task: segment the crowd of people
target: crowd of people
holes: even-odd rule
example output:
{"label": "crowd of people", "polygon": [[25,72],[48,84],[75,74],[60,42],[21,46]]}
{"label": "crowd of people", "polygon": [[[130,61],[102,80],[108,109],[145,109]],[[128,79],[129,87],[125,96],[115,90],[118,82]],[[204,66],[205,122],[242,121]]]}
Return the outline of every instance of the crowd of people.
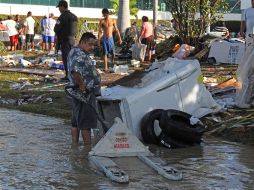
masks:
{"label": "crowd of people", "polygon": [[[32,16],[32,12],[30,10],[23,21],[20,16],[19,14],[15,15],[15,17],[11,16],[7,16],[6,20],[1,20],[0,23],[2,29],[6,30],[9,36],[10,46],[10,51],[23,50],[30,50],[30,51],[35,49],[35,43],[34,39],[35,35],[35,20]],[[45,15],[41,21],[42,41],[41,49],[44,50],[53,50],[55,45],[55,36],[54,27],[56,23],[53,13],[51,13],[47,16]]]}

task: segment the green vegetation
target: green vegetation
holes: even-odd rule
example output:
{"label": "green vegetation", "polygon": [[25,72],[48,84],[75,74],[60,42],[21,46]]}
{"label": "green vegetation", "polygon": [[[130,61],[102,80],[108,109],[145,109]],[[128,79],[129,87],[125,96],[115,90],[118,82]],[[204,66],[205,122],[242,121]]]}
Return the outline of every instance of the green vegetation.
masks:
{"label": "green vegetation", "polygon": [[[215,23],[223,18],[223,14],[227,12],[229,8],[227,0],[204,0],[200,1],[190,0],[181,1],[171,0],[166,0],[165,2],[169,10],[172,14],[174,21],[174,27],[177,32],[179,36],[183,41],[185,43],[195,46],[197,46],[199,38],[204,34],[208,26]],[[199,15],[197,19],[198,13]]]}
{"label": "green vegetation", "polygon": [[[137,14],[139,10],[137,7],[137,3],[136,0],[130,0],[130,15],[134,16],[137,20],[138,18]],[[110,0],[111,5],[112,3],[113,11],[112,10],[111,14],[118,15],[119,7],[119,0]]]}
{"label": "green vegetation", "polygon": [[[5,100],[12,99],[16,100],[16,101],[22,97],[27,96],[38,95],[36,96],[42,95],[46,95],[42,100],[35,103],[31,103],[18,105],[18,103],[12,104],[0,104],[0,107],[8,108],[13,109],[17,109],[21,111],[42,114],[66,119],[70,118],[71,114],[71,99],[67,98],[64,92],[55,92],[41,91],[19,90],[14,90],[10,88],[10,85],[16,82],[20,82],[19,79],[22,78],[26,78],[29,82],[39,77],[35,75],[24,74],[13,72],[0,72],[0,92],[1,96],[0,100],[5,98]],[[44,101],[47,98],[52,98],[52,103]],[[48,83],[43,83],[41,85],[45,85]],[[63,90],[63,87],[59,88]],[[49,88],[52,90],[54,88]]]}

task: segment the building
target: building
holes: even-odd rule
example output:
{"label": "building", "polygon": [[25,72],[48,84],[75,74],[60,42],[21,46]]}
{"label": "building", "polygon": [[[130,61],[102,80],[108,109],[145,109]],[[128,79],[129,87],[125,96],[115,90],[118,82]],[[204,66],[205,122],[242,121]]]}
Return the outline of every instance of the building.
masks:
{"label": "building", "polygon": [[[60,14],[58,10],[55,6],[56,6],[59,0],[0,0],[0,4],[1,8],[0,10],[0,14],[15,14],[26,15],[27,11],[32,11],[33,15],[38,16],[42,16],[52,12],[57,16]],[[78,17],[97,18],[101,18],[101,9],[105,7],[111,8],[110,0],[69,0],[71,9]],[[137,0],[137,6],[140,10],[137,17],[141,18],[143,15],[147,15],[151,20],[153,16],[152,10],[153,8],[153,0]],[[241,9],[241,4],[240,0],[228,0],[231,8],[230,13],[225,15],[224,20],[240,20],[241,16],[240,17]],[[168,7],[166,5],[165,0],[158,0],[159,3],[158,20],[170,20],[172,17],[168,11]],[[22,5],[22,9],[20,9],[20,5]],[[241,0],[244,1],[249,1],[247,0]]]}

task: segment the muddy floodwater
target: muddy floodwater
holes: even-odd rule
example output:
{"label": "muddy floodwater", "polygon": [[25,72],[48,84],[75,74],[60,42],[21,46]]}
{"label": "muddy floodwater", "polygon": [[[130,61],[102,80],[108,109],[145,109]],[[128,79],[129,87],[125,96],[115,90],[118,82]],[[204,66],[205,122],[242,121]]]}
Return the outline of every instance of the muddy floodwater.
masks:
{"label": "muddy floodwater", "polygon": [[209,137],[205,137],[205,142],[200,146],[190,148],[170,150],[165,148],[152,146],[150,148],[152,152],[164,159],[173,166],[183,172],[183,180],[179,181],[172,181],[165,179],[157,174],[136,158],[118,158],[113,160],[130,175],[130,183],[122,185],[112,182],[93,167],[87,158],[88,148],[81,145],[73,148],[70,143],[69,126],[62,120],[45,116],[4,109],[0,109],[0,190],[25,189],[39,190],[52,189],[77,189],[81,190],[98,189],[105,190],[122,189],[166,190],[170,189],[175,190],[196,190],[203,189],[219,190],[223,189],[227,190],[254,189],[254,151],[253,147],[223,141]]}

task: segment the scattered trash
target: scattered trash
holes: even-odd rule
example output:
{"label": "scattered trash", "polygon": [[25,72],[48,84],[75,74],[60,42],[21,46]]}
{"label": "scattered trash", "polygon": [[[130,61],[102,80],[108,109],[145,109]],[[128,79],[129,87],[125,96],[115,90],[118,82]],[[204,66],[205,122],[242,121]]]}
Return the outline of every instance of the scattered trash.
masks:
{"label": "scattered trash", "polygon": [[194,47],[187,44],[182,44],[180,48],[178,49],[177,50],[172,56],[172,57],[180,59],[183,59],[189,56],[192,50],[193,51],[195,49]]}
{"label": "scattered trash", "polygon": [[23,67],[28,67],[32,65],[33,64],[29,61],[22,59],[21,58],[20,62]]}
{"label": "scattered trash", "polygon": [[137,68],[140,67],[140,61],[133,59],[131,61],[131,65]]}
{"label": "scattered trash", "polygon": [[128,75],[129,68],[128,65],[118,65],[120,66],[114,65],[113,69],[114,73],[124,75]]}
{"label": "scattered trash", "polygon": [[62,61],[53,61],[55,62],[51,63],[50,67],[55,69],[59,69],[64,70],[64,65]]}
{"label": "scattered trash", "polygon": [[130,50],[132,51],[132,58],[138,60],[140,60],[142,63],[145,59],[146,49],[147,45],[143,44],[140,43],[142,42],[135,42],[137,43],[133,44]]}
{"label": "scattered trash", "polygon": [[238,39],[234,39],[228,40],[219,39],[217,40],[212,42],[211,45],[209,53],[208,58],[214,58],[215,62],[218,63],[222,63],[239,64],[242,57],[244,53],[245,49],[245,45],[244,41]]}

